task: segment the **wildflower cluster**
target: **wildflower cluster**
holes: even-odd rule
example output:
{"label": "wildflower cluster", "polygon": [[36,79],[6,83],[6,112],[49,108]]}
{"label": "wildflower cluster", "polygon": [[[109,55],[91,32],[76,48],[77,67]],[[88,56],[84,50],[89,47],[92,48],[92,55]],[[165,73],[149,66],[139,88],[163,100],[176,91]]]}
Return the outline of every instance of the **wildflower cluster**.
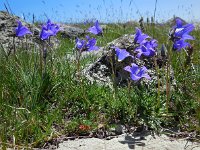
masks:
{"label": "wildflower cluster", "polygon": [[[157,40],[153,39],[149,40],[147,40],[151,38],[146,34],[142,33],[142,31],[138,28],[136,28],[136,32],[134,36],[134,44],[137,45],[134,51],[136,53],[136,57],[138,58],[145,57],[151,57],[155,55],[155,49],[157,48],[158,44],[157,45]],[[146,73],[147,69],[145,66],[141,67],[141,68],[137,65],[133,63],[132,62],[131,66],[127,66],[123,69],[130,73],[130,76],[132,80],[137,81],[141,79],[141,78],[145,78],[150,80],[151,79],[149,75]],[[135,57],[128,52],[127,53],[126,49],[120,49],[117,47],[115,47],[116,57],[117,55],[118,61],[122,61],[127,57],[131,57],[134,59]]]}
{"label": "wildflower cluster", "polygon": [[147,35],[142,33],[140,29],[136,28],[136,32],[135,36],[134,41],[135,44],[139,44],[139,45],[135,50],[135,52],[138,54],[136,55],[139,59],[143,54],[143,56],[150,57],[154,56],[155,54],[155,50],[158,45],[156,40],[154,39],[153,39],[149,41],[148,42],[147,38],[151,38]]}
{"label": "wildflower cluster", "polygon": [[183,48],[189,47],[191,45],[185,41],[187,40],[195,40],[193,39],[195,38],[188,34],[194,29],[194,25],[193,24],[189,24],[183,25],[181,20],[180,19],[176,19],[176,24],[172,29],[171,33],[170,34],[170,38],[173,42],[173,50],[178,51],[179,51]]}
{"label": "wildflower cluster", "polygon": [[[59,25],[52,23],[50,19],[49,18],[47,22],[44,26],[43,24],[40,34],[40,38],[42,41],[47,40],[51,37],[49,36],[56,36],[56,35],[60,30],[60,29]],[[45,42],[43,42],[42,49],[40,52],[42,57],[40,57],[40,63],[41,61],[40,67],[42,71],[42,74],[43,78],[46,72],[46,62],[47,54],[47,50]],[[23,24],[19,21],[18,20],[18,25],[16,29],[15,30],[16,36],[18,37],[22,37],[26,35],[27,34],[32,34],[28,28],[22,25]],[[43,64],[44,66],[44,73],[43,70]],[[42,64],[42,60],[43,58],[43,62]],[[50,39],[49,42],[50,44]],[[14,51],[15,53],[15,48]]]}
{"label": "wildflower cluster", "polygon": [[[86,39],[81,39],[77,38],[75,42],[75,46],[77,50],[78,48],[79,52],[87,51],[90,51],[99,50],[99,48],[100,47],[96,46],[96,39],[94,38],[89,38],[91,37],[87,35],[85,38]],[[97,20],[94,25],[95,26],[90,27],[87,31],[95,35],[102,35],[103,32],[101,27],[100,26],[98,22],[98,20]]]}
{"label": "wildflower cluster", "polygon": [[[188,40],[195,40],[193,39],[195,38],[188,34],[194,29],[194,25],[193,24],[189,24],[183,25],[181,20],[179,19],[176,20],[176,24],[173,28],[171,33],[170,34],[170,38],[173,42],[173,50],[178,51],[179,51],[183,48],[190,47],[190,44],[185,41]],[[158,44],[157,45],[157,40],[153,39],[150,39],[150,37],[142,32],[140,29],[136,28],[136,32],[134,38],[134,43],[139,46],[137,47],[136,47],[134,52],[137,53],[136,56],[137,58],[146,57],[151,57],[155,55],[156,53],[155,49],[157,48]],[[127,66],[123,69],[129,72],[132,80],[137,81],[141,79],[142,78],[150,79],[149,75],[145,73],[147,70],[145,66],[144,66],[141,68],[140,68],[135,64],[131,64],[131,66]],[[127,57],[130,56],[129,52],[126,52],[126,50],[120,50],[117,48],[115,48],[116,54],[118,58],[118,61],[121,61]]]}
{"label": "wildflower cluster", "polygon": [[[47,22],[44,26],[43,24],[40,34],[40,38],[41,40],[45,40],[49,39],[50,36],[56,36],[56,35],[60,30],[60,29],[59,25],[52,23],[50,19],[49,18]],[[26,35],[27,34],[32,34],[32,33],[27,27],[22,25],[21,21],[16,21],[18,22],[18,26],[15,28],[15,32],[17,37],[22,37]]]}
{"label": "wildflower cluster", "polygon": [[[123,61],[125,58],[130,57],[134,59],[136,57],[140,59],[147,57],[152,57],[156,54],[156,50],[158,45],[157,40],[153,39],[149,36],[146,34],[142,33],[142,31],[138,28],[136,28],[136,32],[134,36],[134,40],[133,41],[136,46],[133,53],[129,54],[131,53],[125,50],[127,49],[121,49],[117,47],[114,47],[116,55],[117,58],[119,62]],[[183,48],[189,47],[191,45],[185,41],[188,40],[194,40],[194,38],[190,35],[189,34],[194,28],[194,24],[189,24],[183,25],[181,20],[177,18],[176,23],[176,24],[172,29],[172,30],[170,34],[170,38],[173,42],[173,50],[179,51]],[[100,49],[98,48],[100,47],[96,46],[97,41],[95,38],[91,38],[88,34],[84,39],[77,38],[75,42],[75,46],[77,50],[79,50],[80,53],[84,51],[92,51]],[[131,66],[127,66],[123,69],[127,71],[128,71],[132,80],[137,81],[141,79],[142,78],[151,79],[149,75],[146,73],[147,69],[145,66],[141,67],[141,68],[137,65],[133,63],[132,62]],[[51,22],[50,18],[45,25],[43,25],[41,30],[40,37],[41,40],[46,40],[50,38],[50,36],[55,36],[60,30],[60,26]],[[27,27],[23,26],[21,22],[19,20],[18,22],[18,26],[15,30],[16,32],[16,36],[21,37],[25,36],[27,34],[32,34]],[[91,33],[95,35],[102,35],[103,31],[99,24],[98,19],[94,24],[94,25],[88,28],[87,32]]]}
{"label": "wildflower cluster", "polygon": [[96,39],[94,38],[90,38],[87,34],[86,39],[87,40],[83,40],[78,38],[77,37],[75,47],[79,50],[81,51],[79,52],[85,51],[89,51],[98,50],[99,48],[100,47],[96,46]]}
{"label": "wildflower cluster", "polygon": [[59,25],[52,23],[50,19],[49,19],[46,24],[42,26],[42,29],[40,35],[40,39],[45,40],[49,39],[50,36],[55,36],[60,30],[60,29]]}
{"label": "wildflower cluster", "polygon": [[[80,79],[80,61],[81,55],[83,51],[90,51],[99,50],[99,48],[100,47],[96,46],[96,39],[94,38],[92,38],[88,35],[86,35],[85,39],[76,38],[75,44],[75,48],[78,50],[77,53],[77,65],[78,79]],[[95,26],[90,27],[87,31],[95,35],[102,35],[102,29],[99,24],[97,19],[94,25]]]}

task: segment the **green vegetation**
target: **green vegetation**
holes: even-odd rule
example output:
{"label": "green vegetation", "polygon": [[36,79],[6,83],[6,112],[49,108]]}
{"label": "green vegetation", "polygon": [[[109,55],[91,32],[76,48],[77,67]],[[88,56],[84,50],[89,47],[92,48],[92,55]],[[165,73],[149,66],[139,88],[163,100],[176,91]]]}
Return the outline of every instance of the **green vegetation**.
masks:
{"label": "green vegetation", "polygon": [[[156,131],[160,131],[161,127],[176,126],[183,130],[192,131],[196,130],[200,132],[200,49],[200,30],[195,30],[192,34],[195,38],[192,44],[194,48],[191,61],[188,63],[185,51],[171,53],[171,63],[177,83],[177,88],[168,95],[164,92],[152,91],[143,87],[119,88],[114,93],[110,88],[89,83],[83,78],[79,81],[75,80],[76,74],[76,62],[68,61],[65,54],[74,52],[74,40],[62,39],[60,47],[48,53],[47,60],[46,73],[41,75],[40,58],[39,49],[34,49],[28,51],[20,49],[15,52],[17,53],[6,56],[3,50],[0,51],[0,118],[0,143],[4,147],[20,146],[29,147],[34,147],[41,146],[45,142],[64,134],[69,136],[74,135],[86,134],[87,132],[97,130],[99,124],[103,124],[108,128],[118,123],[132,125],[139,125],[144,124]],[[128,24],[108,24],[105,32],[104,37],[97,37],[98,46],[104,46],[109,42],[125,34],[134,34],[136,25]],[[145,25],[146,33],[159,40],[159,49],[163,43],[170,45],[168,42],[168,32],[170,27],[162,25]],[[81,61],[81,69],[89,62],[95,61],[94,59],[88,60],[88,59]],[[88,127],[84,134],[79,125],[83,125]],[[168,76],[164,73],[163,76]]]}

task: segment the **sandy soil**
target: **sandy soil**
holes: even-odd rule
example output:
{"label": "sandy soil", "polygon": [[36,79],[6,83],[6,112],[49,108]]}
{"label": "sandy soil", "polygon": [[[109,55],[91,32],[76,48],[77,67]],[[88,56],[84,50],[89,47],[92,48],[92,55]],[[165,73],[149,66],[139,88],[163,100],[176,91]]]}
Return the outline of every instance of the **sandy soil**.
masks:
{"label": "sandy soil", "polygon": [[64,142],[59,144],[59,148],[56,150],[128,150],[132,149],[139,150],[200,150],[200,143],[190,142],[185,139],[179,139],[171,138],[165,135],[158,136],[154,136],[154,137],[150,135],[144,136],[138,136],[140,137],[134,136],[124,134],[110,140],[93,138],[80,139],[64,141]]}

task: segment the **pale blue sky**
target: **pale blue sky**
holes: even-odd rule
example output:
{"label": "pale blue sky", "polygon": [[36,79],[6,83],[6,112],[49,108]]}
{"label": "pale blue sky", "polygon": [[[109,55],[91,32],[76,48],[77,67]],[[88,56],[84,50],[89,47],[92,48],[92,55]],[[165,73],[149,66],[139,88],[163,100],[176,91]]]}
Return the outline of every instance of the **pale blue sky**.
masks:
{"label": "pale blue sky", "polygon": [[[70,22],[77,22],[93,18],[100,20],[102,22],[114,22],[121,21],[138,20],[139,16],[149,17],[153,16],[155,5],[155,0],[0,0],[0,10],[5,10],[4,5],[8,2],[13,13],[21,17],[24,14],[26,18],[30,21],[32,18],[32,14],[35,14],[37,20],[46,20],[45,14],[50,18],[55,21]],[[200,0],[158,0],[157,7],[156,16],[156,20],[160,22],[161,21],[166,20],[173,17],[173,15],[179,16],[188,21],[195,21],[200,20]]]}

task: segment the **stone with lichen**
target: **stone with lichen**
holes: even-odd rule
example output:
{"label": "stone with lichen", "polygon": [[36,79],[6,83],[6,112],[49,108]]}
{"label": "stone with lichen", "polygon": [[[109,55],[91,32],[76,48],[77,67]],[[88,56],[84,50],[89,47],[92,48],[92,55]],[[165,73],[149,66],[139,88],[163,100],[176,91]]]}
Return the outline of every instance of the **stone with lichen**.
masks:
{"label": "stone with lichen", "polygon": [[[39,37],[40,31],[40,29],[33,24],[28,23],[22,20],[18,17],[3,11],[0,11],[0,46],[5,52],[8,55],[14,51],[14,50],[23,49],[31,50],[33,48],[37,48],[37,49],[41,46],[41,42],[42,42]],[[26,35],[26,37],[24,38],[19,38],[15,36],[15,29],[17,26],[17,20],[20,20],[24,26],[28,27],[28,29],[34,34],[30,35]],[[56,38],[52,38],[51,41],[50,46],[53,47],[57,47],[59,44],[58,40]]]}
{"label": "stone with lichen", "polygon": [[[31,50],[29,49],[34,48],[38,49],[41,45],[41,41],[42,42],[39,37],[42,25],[43,24],[39,25],[31,24],[26,22],[19,17],[8,13],[4,11],[0,11],[0,49],[4,49],[4,50],[8,55],[13,52],[14,49],[18,49],[21,48]],[[65,37],[75,37],[80,36],[84,34],[84,30],[80,29],[76,27],[73,27],[62,24],[61,27],[60,34],[64,36]],[[28,27],[28,29],[34,34],[32,35],[26,35],[26,38],[21,38],[15,37],[15,29],[17,26],[17,20],[20,20],[24,26]],[[49,41],[45,43],[48,43],[48,46],[52,47],[50,48],[55,48],[59,46],[60,44],[59,40],[55,37],[51,37],[50,43],[49,45]]]}
{"label": "stone with lichen", "polygon": [[[156,56],[152,58],[148,58],[142,57],[141,59],[128,57],[123,60],[124,61],[118,62],[116,58],[114,48],[112,47],[118,47],[121,49],[125,49],[134,56],[134,49],[139,45],[135,45],[133,41],[134,37],[134,35],[125,35],[107,44],[107,46],[103,47],[103,53],[102,51],[99,53],[103,54],[93,63],[89,65],[85,68],[82,71],[82,75],[92,83],[96,82],[96,83],[100,85],[104,85],[112,87],[113,83],[118,86],[126,86],[129,81],[130,77],[129,73],[123,69],[124,67],[133,63],[137,64],[139,66],[146,66],[148,70],[147,73],[151,76],[151,80],[143,79],[137,82],[131,82],[135,85],[142,85],[147,87],[154,87],[158,86],[158,79],[159,81],[160,89],[164,91],[166,88],[166,76],[162,74],[166,74],[167,70],[167,66],[166,64],[167,60],[165,55],[160,56],[160,51],[159,53],[158,51]],[[174,88],[175,82],[175,81],[172,68],[170,70],[170,76],[171,88]]]}

